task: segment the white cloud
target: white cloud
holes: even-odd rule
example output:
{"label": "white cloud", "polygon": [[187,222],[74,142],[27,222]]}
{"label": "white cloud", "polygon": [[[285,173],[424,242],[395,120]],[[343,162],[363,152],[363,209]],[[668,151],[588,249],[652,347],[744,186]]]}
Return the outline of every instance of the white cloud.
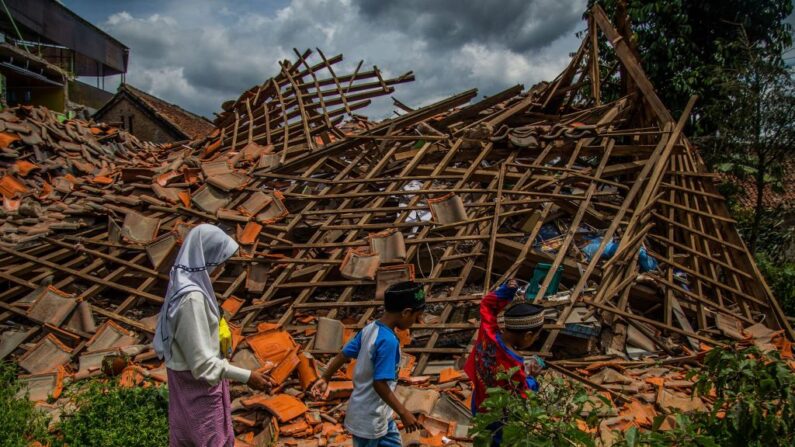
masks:
{"label": "white cloud", "polygon": [[[361,58],[366,68],[376,64],[388,77],[414,70],[417,79],[414,83],[398,85],[395,96],[411,105],[420,106],[454,93],[477,87],[481,95],[488,95],[519,82],[529,86],[542,79],[551,79],[569,62],[568,53],[576,49],[575,29],[560,29],[550,34],[548,24],[533,31],[533,24],[526,24],[521,32],[528,35],[541,35],[525,50],[518,51],[516,42],[502,44],[499,38],[506,30],[488,39],[489,28],[480,29],[476,39],[464,35],[456,46],[447,35],[442,46],[433,35],[413,32],[400,26],[389,26],[364,14],[356,2],[348,0],[292,0],[283,8],[267,13],[238,10],[233,2],[220,9],[214,0],[192,0],[188,6],[185,2],[166,2],[156,14],[138,16],[122,11],[109,16],[101,26],[132,49],[127,79],[132,84],[193,111],[209,116],[226,100],[236,98],[241,92],[277,73],[279,60],[294,59],[293,48],[302,49],[319,47],[328,57],[342,52],[346,56],[338,72],[352,71]],[[391,100],[387,99],[375,102],[366,113],[379,118],[391,114]],[[574,0],[574,12],[586,9],[584,0]],[[421,14],[424,21],[433,20],[432,11]]]}
{"label": "white cloud", "polygon": [[107,25],[115,26],[123,22],[127,22],[133,20],[132,15],[125,11],[120,12],[110,16],[107,21]]}

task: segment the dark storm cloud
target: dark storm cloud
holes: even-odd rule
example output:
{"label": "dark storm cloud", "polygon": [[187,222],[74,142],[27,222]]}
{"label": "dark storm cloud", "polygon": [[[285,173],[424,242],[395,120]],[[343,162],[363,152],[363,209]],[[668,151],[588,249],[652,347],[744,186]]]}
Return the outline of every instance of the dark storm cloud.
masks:
{"label": "dark storm cloud", "polygon": [[544,47],[566,32],[582,19],[582,2],[569,0],[503,0],[494,2],[479,0],[411,0],[399,1],[367,0],[353,0],[359,7],[362,15],[379,23],[425,39],[434,45],[453,47],[472,42],[498,43],[513,51],[525,51]]}
{"label": "dark storm cloud", "polygon": [[[279,71],[278,60],[295,59],[291,49],[320,48],[329,56],[341,53],[346,56],[337,72],[351,72],[361,58],[367,68],[377,64],[389,77],[414,70],[416,82],[397,86],[396,97],[413,106],[422,106],[467,89],[478,88],[480,95],[489,95],[518,83],[528,86],[543,79],[552,79],[569,61],[569,53],[577,48],[578,41],[574,35],[585,7],[585,0],[483,1],[450,1],[291,0],[275,6],[271,0],[246,0],[242,2],[206,0],[147,2],[139,0],[132,11],[123,10],[125,2],[112,2],[118,9],[93,22],[130,47],[131,55],[127,81],[141,89],[195,112],[211,116],[223,101],[234,98],[253,85],[261,83]],[[390,98],[379,98],[364,112],[374,118],[389,116],[393,109]],[[69,6],[82,5],[89,11],[89,4],[98,0],[72,0]]]}

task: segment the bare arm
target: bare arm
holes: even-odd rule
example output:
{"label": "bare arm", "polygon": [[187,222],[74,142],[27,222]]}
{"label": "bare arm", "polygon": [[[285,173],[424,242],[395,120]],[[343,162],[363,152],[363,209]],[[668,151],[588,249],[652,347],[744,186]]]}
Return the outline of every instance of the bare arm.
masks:
{"label": "bare arm", "polygon": [[332,359],[329,363],[321,378],[328,382],[333,376],[343,365],[347,364],[350,359],[345,356],[341,351],[334,357]]}
{"label": "bare arm", "polygon": [[325,398],[327,394],[328,383],[336,372],[344,365],[347,364],[350,359],[340,352],[329,362],[323,374],[315,383],[312,387],[310,393],[316,398]]}
{"label": "bare arm", "polygon": [[396,396],[389,386],[387,381],[373,381],[373,387],[376,392],[386,404],[395,411],[402,420],[405,430],[409,432],[422,428],[417,420],[405,407],[397,398]]}

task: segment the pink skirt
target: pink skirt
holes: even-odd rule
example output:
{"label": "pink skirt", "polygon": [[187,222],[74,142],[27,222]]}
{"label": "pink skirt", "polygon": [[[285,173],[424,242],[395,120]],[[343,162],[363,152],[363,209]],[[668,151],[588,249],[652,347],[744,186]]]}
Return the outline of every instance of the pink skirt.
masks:
{"label": "pink skirt", "polygon": [[231,417],[231,406],[228,381],[224,380],[212,387],[204,379],[196,380],[190,371],[175,371],[168,368],[169,414],[169,435],[171,447],[234,447],[234,435]]}

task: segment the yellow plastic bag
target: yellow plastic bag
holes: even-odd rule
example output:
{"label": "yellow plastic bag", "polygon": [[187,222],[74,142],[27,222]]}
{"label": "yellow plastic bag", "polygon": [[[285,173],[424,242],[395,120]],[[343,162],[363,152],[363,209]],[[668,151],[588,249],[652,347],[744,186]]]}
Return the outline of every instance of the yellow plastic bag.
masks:
{"label": "yellow plastic bag", "polygon": [[219,322],[219,337],[220,347],[222,355],[230,359],[232,355],[232,334],[230,329],[226,320],[222,317]]}

